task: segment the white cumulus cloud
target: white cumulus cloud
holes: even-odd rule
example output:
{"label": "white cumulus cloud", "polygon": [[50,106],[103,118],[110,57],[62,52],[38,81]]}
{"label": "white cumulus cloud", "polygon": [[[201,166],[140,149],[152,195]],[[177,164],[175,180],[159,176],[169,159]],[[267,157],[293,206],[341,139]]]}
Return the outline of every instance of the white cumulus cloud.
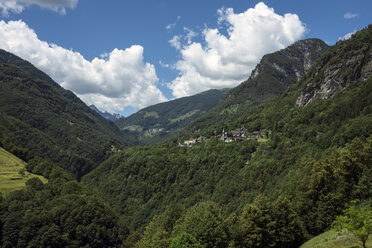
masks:
{"label": "white cumulus cloud", "polygon": [[9,21],[8,23],[0,20],[0,48],[15,54],[29,61],[52,77],[59,84],[75,93],[88,104],[94,104],[100,109],[112,112],[115,110],[123,110],[125,106],[131,106],[138,109],[166,100],[166,99],[156,85],[158,81],[154,65],[144,61],[143,54],[144,50],[142,46],[134,45],[124,50],[117,49],[105,54],[99,58],[97,57],[90,61],[86,60],[82,55],[75,51],[69,50],[54,44],[39,40],[35,32],[31,29],[22,21]]}
{"label": "white cumulus cloud", "polygon": [[[222,34],[218,29],[205,28],[203,32],[203,43],[191,42],[190,37],[190,31],[186,37],[175,36],[170,40],[170,44],[179,50],[182,57],[183,58],[176,63],[175,68],[180,71],[180,75],[167,85],[173,92],[173,96],[180,97],[190,95],[212,88],[220,88],[233,87],[237,85],[248,78],[250,74],[263,55],[286,47],[302,37],[305,32],[305,27],[296,14],[286,14],[282,16],[275,13],[273,9],[260,2],[254,8],[250,8],[242,13],[235,13],[231,8],[219,10],[218,24],[226,24],[227,28],[227,35]],[[185,40],[184,44],[180,43]]]}
{"label": "white cumulus cloud", "polygon": [[0,3],[0,9],[3,15],[8,16],[11,12],[15,13],[19,13],[23,12],[25,8],[31,5],[37,5],[43,8],[52,9],[50,10],[56,11],[62,14],[66,14],[66,8],[75,8],[78,2],[78,0],[1,0]]}

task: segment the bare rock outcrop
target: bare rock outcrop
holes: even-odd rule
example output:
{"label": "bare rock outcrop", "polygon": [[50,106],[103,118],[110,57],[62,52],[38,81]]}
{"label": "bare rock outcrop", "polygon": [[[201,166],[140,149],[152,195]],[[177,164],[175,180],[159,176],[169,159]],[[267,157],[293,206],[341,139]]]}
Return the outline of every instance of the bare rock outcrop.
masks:
{"label": "bare rock outcrop", "polygon": [[[365,81],[372,76],[372,55],[371,40],[368,47],[362,47],[358,48],[352,40],[350,41],[342,41],[342,45],[336,46],[328,52],[333,55],[331,56],[324,55],[314,66],[313,71],[308,77],[303,80],[305,86],[303,91],[297,98],[295,102],[296,106],[305,106],[319,99],[327,99],[351,85],[361,81]],[[371,27],[366,30],[372,33]]]}

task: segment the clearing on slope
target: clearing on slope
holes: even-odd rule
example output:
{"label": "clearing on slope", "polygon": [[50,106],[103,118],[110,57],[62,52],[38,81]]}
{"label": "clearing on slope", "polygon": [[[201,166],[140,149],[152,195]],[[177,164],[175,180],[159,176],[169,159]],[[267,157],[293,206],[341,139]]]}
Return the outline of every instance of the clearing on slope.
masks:
{"label": "clearing on slope", "polygon": [[27,163],[0,147],[0,193],[7,194],[14,190],[18,190],[24,187],[27,180],[34,177],[38,177],[44,184],[48,181],[44,177],[27,172],[25,168],[26,164]]}
{"label": "clearing on slope", "polygon": [[[334,230],[331,230],[319,235],[315,237],[303,244],[300,248],[340,248],[359,247],[351,233],[344,232],[340,233]],[[370,237],[367,242],[367,247],[371,247],[372,245],[372,238]]]}

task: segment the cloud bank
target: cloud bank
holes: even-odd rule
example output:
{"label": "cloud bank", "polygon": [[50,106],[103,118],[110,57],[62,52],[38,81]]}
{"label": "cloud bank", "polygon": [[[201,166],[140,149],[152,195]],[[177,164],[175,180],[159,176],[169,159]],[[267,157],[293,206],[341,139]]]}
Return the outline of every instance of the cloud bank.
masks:
{"label": "cloud bank", "polygon": [[100,58],[95,58],[91,61],[86,60],[81,54],[47,42],[39,40],[35,32],[31,29],[22,21],[9,21],[8,23],[0,20],[0,48],[15,54],[29,61],[52,77],[57,82],[65,88],[70,90],[77,94],[80,98],[88,104],[93,104],[102,110],[113,112],[116,110],[122,111],[125,106],[131,106],[138,110],[139,109],[166,100],[166,99],[156,85],[158,81],[154,65],[145,62],[143,55],[144,50],[142,46],[134,45],[124,50],[116,49]]}
{"label": "cloud bank", "polygon": [[16,14],[23,12],[25,8],[31,5],[37,5],[43,8],[51,9],[51,10],[64,14],[66,13],[66,8],[75,8],[78,2],[78,0],[1,0],[0,3],[0,9],[3,15],[7,16],[11,13],[18,13]]}
{"label": "cloud bank", "polygon": [[286,47],[302,37],[305,32],[305,27],[296,14],[286,14],[282,16],[275,13],[274,9],[270,8],[261,2],[254,7],[249,9],[242,13],[235,13],[231,8],[218,10],[219,19],[217,24],[227,26],[227,35],[222,34],[218,29],[205,28],[203,32],[203,41],[200,43],[190,41],[190,32],[186,34],[186,37],[174,36],[170,43],[174,47],[179,51],[182,58],[176,63],[175,68],[180,71],[180,75],[167,86],[172,89],[174,97],[180,97],[190,95],[212,88],[220,88],[233,87],[237,85],[248,78],[250,74],[263,55]]}

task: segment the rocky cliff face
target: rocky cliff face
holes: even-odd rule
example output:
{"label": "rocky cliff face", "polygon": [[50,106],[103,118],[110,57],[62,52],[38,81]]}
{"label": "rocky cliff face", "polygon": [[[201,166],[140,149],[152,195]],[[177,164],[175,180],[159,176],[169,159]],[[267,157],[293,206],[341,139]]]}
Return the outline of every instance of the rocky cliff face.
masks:
{"label": "rocky cliff face", "polygon": [[253,71],[250,78],[256,78],[267,70],[276,70],[280,77],[277,79],[283,80],[289,77],[293,80],[286,80],[286,85],[287,87],[301,78],[310,68],[315,62],[315,61],[328,47],[324,42],[318,39],[305,39],[307,40],[302,40],[295,43],[286,48],[274,53],[270,54],[264,56],[260,62]]}
{"label": "rocky cliff face", "polygon": [[371,45],[372,41],[372,24],[369,27],[357,33],[349,40],[345,41],[341,41],[324,54],[314,66],[303,82],[303,86],[304,88],[296,101],[296,106],[305,106],[318,99],[326,99],[341,91],[345,88],[360,81],[364,81],[372,76],[372,49]]}
{"label": "rocky cliff face", "polygon": [[326,51],[329,47],[326,43],[318,39],[307,39],[299,41],[284,49],[264,56],[256,67],[252,72],[250,78],[236,87],[230,90],[218,105],[199,118],[198,120],[190,124],[188,129],[193,131],[198,130],[202,130],[210,127],[212,122],[214,125],[226,123],[234,120],[238,118],[249,110],[273,98],[278,96],[288,89],[288,87],[296,83],[309,69],[315,62],[318,57]]}
{"label": "rocky cliff face", "polygon": [[277,52],[265,55],[260,62],[252,72],[250,78],[235,88],[231,89],[222,105],[226,106],[233,105],[243,105],[248,102],[252,106],[260,104],[266,100],[281,94],[283,92],[291,85],[297,82],[309,69],[315,62],[318,57],[328,49],[328,45],[318,39],[305,39],[297,42],[284,49]]}

